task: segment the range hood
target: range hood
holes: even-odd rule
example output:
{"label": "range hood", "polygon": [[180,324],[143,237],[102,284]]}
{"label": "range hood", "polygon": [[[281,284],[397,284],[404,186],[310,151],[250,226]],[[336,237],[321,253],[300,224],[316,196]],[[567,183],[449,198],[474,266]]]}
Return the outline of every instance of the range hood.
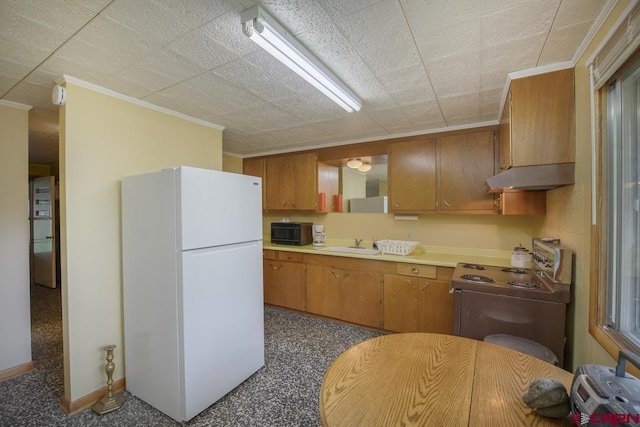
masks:
{"label": "range hood", "polygon": [[547,190],[566,185],[574,184],[575,180],[574,174],[575,168],[575,163],[558,163],[554,164],[519,166],[513,167],[486,180],[491,192],[499,192],[503,189],[538,190]]}

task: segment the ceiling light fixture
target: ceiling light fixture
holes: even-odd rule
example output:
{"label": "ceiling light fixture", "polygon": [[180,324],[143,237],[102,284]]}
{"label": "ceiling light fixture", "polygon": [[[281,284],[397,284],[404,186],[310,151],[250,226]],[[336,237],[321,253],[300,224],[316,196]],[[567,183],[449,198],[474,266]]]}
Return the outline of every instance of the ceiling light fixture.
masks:
{"label": "ceiling light fixture", "polygon": [[359,111],[361,107],[361,100],[329,70],[276,21],[257,5],[242,13],[241,18],[243,31],[248,37],[281,62],[302,77],[348,112]]}
{"label": "ceiling light fixture", "polygon": [[363,165],[363,162],[359,159],[349,159],[347,163],[348,168],[357,169]]}
{"label": "ceiling light fixture", "polygon": [[371,170],[372,167],[370,163],[365,163],[356,169],[362,172],[366,172],[370,170]]}

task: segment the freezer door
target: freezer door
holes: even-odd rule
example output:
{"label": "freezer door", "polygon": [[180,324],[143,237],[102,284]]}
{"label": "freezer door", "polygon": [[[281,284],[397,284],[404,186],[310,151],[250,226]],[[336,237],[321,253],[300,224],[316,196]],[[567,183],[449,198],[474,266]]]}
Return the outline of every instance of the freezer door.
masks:
{"label": "freezer door", "polygon": [[180,256],[182,283],[179,289],[179,314],[182,324],[181,351],[183,358],[181,369],[182,375],[183,416],[185,421],[190,419],[232,390],[264,365],[264,321],[261,241],[183,252]]}
{"label": "freezer door", "polygon": [[262,183],[260,178],[251,176],[187,167],[176,168],[177,223],[179,230],[177,246],[181,251],[258,240],[262,240]]}

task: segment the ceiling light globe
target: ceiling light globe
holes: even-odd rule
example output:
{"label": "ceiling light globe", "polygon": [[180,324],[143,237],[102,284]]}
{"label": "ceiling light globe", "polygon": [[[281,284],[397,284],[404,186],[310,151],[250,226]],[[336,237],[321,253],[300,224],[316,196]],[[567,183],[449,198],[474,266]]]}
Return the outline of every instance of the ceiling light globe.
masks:
{"label": "ceiling light globe", "polygon": [[351,159],[347,162],[347,166],[350,168],[356,169],[362,166],[363,164],[363,162],[361,160],[357,159]]}
{"label": "ceiling light globe", "polygon": [[368,163],[366,163],[364,164],[358,168],[357,169],[362,172],[366,172],[372,169],[371,165]]}

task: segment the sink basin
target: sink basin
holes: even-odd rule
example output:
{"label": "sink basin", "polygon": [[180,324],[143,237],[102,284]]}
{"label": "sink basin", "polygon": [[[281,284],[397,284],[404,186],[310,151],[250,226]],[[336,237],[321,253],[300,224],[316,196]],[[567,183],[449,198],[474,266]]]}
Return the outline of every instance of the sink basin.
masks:
{"label": "sink basin", "polygon": [[371,255],[375,255],[379,253],[379,251],[375,249],[361,248],[356,248],[340,246],[328,246],[330,247],[319,248],[318,250],[326,251],[330,252],[351,253],[358,254]]}

